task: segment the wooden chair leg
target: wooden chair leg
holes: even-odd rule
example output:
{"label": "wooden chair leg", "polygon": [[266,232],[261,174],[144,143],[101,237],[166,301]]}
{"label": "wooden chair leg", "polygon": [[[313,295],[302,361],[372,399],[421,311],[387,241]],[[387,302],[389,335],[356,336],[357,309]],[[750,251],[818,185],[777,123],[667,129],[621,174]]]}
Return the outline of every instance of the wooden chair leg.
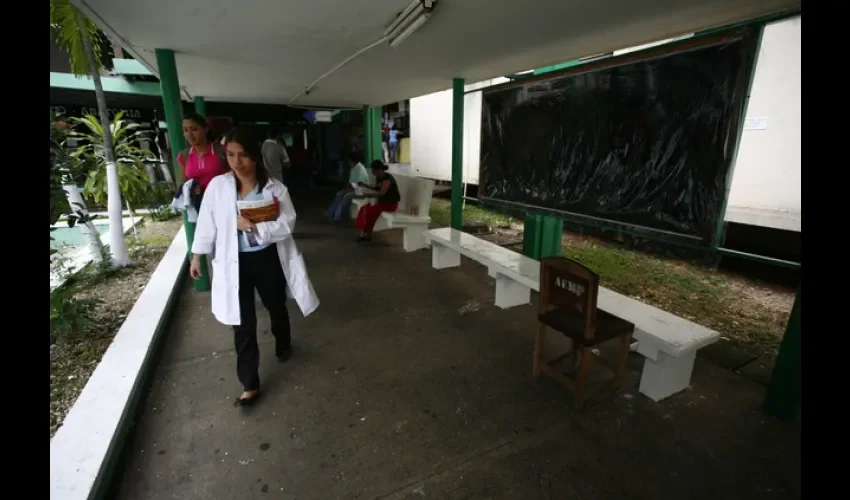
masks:
{"label": "wooden chair leg", "polygon": [[621,336],[621,340],[619,352],[618,369],[616,375],[615,383],[615,388],[622,388],[627,370],[627,364],[632,338],[632,334]]}
{"label": "wooden chair leg", "polygon": [[587,397],[591,362],[593,355],[592,351],[588,348],[580,348],[580,363],[575,385],[574,404],[577,409],[583,409],[585,401]]}
{"label": "wooden chair leg", "polygon": [[533,359],[533,368],[532,375],[535,379],[540,375],[540,364],[543,358],[542,349],[546,331],[546,324],[540,323],[535,337],[535,341]]}

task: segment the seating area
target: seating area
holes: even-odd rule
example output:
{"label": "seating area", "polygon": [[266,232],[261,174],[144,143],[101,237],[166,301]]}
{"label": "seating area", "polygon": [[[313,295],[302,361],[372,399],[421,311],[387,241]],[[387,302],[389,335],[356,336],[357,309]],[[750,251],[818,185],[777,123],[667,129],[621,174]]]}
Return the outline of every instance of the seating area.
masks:
{"label": "seating area", "polygon": [[[638,341],[636,351],[645,358],[639,390],[650,399],[657,402],[683,390],[689,386],[697,351],[719,340],[720,333],[600,286],[597,301],[597,308],[634,324],[634,338]],[[440,228],[426,231],[423,236],[432,246],[432,268],[443,269],[459,266],[463,255],[487,267],[489,275],[496,279],[495,306],[505,309],[530,303],[531,290],[540,291],[540,262],[495,244],[451,228]]]}
{"label": "seating area", "polygon": [[[395,172],[392,174],[397,183],[401,200],[398,205],[397,211],[393,213],[382,213],[375,225],[374,232],[402,229],[403,233],[403,248],[409,253],[426,247],[427,243],[423,237],[423,233],[427,230],[431,220],[429,214],[435,181]],[[375,203],[373,198],[353,199],[350,208],[350,217],[355,220],[358,212],[363,205]]]}

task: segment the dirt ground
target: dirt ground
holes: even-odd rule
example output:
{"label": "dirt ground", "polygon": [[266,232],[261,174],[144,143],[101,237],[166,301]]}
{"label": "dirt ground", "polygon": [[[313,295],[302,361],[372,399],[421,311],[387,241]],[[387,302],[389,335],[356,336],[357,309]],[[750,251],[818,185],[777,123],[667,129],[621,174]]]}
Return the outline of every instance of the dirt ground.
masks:
{"label": "dirt ground", "polygon": [[91,311],[91,321],[85,331],[74,332],[70,338],[58,338],[50,347],[50,437],[54,434],[80,393],[129,312],[182,224],[180,217],[161,222],[147,221],[137,227],[141,245],[137,245],[131,231],[126,239],[131,252],[132,266],[112,273],[97,275],[88,269],[83,272],[79,281],[73,285],[77,288],[74,299],[92,299],[98,301],[98,305]]}

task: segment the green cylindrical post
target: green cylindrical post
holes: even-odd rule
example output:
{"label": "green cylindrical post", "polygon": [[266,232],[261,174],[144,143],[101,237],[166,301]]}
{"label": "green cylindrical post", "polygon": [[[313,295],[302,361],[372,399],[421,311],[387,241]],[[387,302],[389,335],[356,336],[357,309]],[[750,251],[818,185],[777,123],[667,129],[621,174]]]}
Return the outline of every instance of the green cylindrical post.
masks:
{"label": "green cylindrical post", "polygon": [[[175,181],[179,184],[183,181],[183,173],[177,160],[178,153],[185,147],[184,138],[182,134],[182,120],[183,116],[178,75],[173,51],[169,49],[156,49],[155,52],[161,85],[161,92],[166,121]],[[201,268],[201,277],[193,282],[196,291],[209,291],[211,287],[209,275],[207,269],[206,260],[202,257]],[[185,232],[190,253],[195,231],[195,224],[188,221],[185,212],[183,216]]]}
{"label": "green cylindrical post", "polygon": [[462,214],[463,204],[463,132],[465,79],[456,77],[453,81],[452,126],[452,173],[451,196],[451,227],[458,230],[462,229],[463,218]]}
{"label": "green cylindrical post", "polygon": [[205,117],[207,117],[205,101],[203,96],[195,96],[193,101],[195,110],[197,113]]}
{"label": "green cylindrical post", "polygon": [[382,119],[381,112],[382,108],[379,106],[370,107],[370,127],[371,133],[370,137],[371,145],[371,157],[369,161],[379,160],[383,160],[382,133]]}
{"label": "green cylindrical post", "polygon": [[372,158],[372,134],[371,117],[370,106],[363,106],[363,160],[367,167],[367,169]]}
{"label": "green cylindrical post", "polygon": [[766,392],[763,408],[767,414],[785,420],[789,420],[795,417],[800,407],[801,401],[801,291],[798,289],[795,301]]}
{"label": "green cylindrical post", "polygon": [[383,154],[381,132],[381,107],[363,106],[364,122],[364,161],[367,167],[374,160],[379,160],[383,158]]}

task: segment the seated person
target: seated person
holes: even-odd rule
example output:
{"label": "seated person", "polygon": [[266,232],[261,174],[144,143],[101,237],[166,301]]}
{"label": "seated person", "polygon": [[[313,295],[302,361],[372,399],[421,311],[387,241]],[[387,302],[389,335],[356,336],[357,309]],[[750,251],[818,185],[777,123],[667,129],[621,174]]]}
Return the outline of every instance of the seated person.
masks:
{"label": "seated person", "polygon": [[374,226],[382,212],[396,212],[400,198],[400,192],[395,178],[387,172],[387,165],[379,160],[374,160],[370,165],[372,172],[376,179],[376,185],[372,187],[362,181],[359,185],[370,190],[363,195],[378,198],[375,204],[365,205],[359,210],[355,225],[360,229],[358,241],[371,241]]}
{"label": "seated person", "polygon": [[369,175],[361,161],[361,154],[357,152],[348,153],[349,176],[348,183],[343,189],[336,193],[335,197],[325,214],[331,221],[338,222],[342,221],[343,215],[348,212],[350,204],[356,193],[354,186],[369,182]]}

